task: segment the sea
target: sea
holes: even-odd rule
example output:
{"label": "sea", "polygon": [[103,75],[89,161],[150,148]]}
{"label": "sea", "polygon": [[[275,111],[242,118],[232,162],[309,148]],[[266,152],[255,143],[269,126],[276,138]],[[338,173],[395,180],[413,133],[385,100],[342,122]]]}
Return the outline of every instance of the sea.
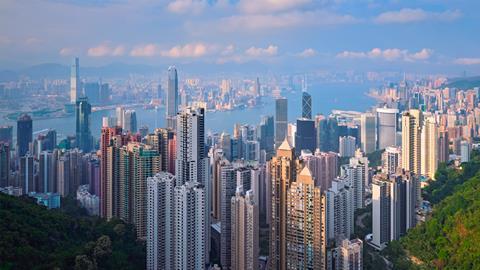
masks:
{"label": "sea", "polygon": [[[312,97],[312,114],[315,115],[321,113],[327,116],[333,110],[365,111],[375,105],[376,101],[372,98],[366,95],[370,88],[376,86],[370,83],[327,83],[312,85],[308,90]],[[253,108],[249,108],[226,111],[222,111],[206,112],[205,123],[207,133],[224,132],[232,133],[234,124],[236,123],[254,125],[258,124],[262,116],[267,115],[274,115],[275,111],[275,103],[273,97],[261,97],[262,104]],[[68,117],[33,120],[33,128],[34,134],[46,129],[52,128],[56,130],[57,134],[60,139],[75,134],[75,118],[73,115]],[[157,127],[163,127],[166,125],[165,120],[165,112],[164,108],[152,109],[146,109],[142,107],[135,108],[137,117],[137,127],[147,126],[151,132]],[[301,116],[301,110],[302,94],[300,90],[295,92],[282,92],[282,95],[288,99],[288,117],[290,122],[294,122],[297,118]],[[98,139],[100,135],[102,124],[102,118],[106,116],[115,116],[115,110],[105,110],[93,112],[91,118],[91,125],[92,135]],[[10,124],[14,126],[14,134],[16,124],[3,118],[0,121],[0,125]]]}

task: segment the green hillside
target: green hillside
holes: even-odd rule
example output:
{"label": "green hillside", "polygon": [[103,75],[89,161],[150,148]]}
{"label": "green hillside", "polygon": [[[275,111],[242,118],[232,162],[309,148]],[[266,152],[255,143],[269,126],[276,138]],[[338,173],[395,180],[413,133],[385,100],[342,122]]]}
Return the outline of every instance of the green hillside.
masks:
{"label": "green hillside", "polygon": [[75,204],[72,200],[64,201],[65,207],[60,210],[48,210],[41,206],[36,205],[30,198],[19,198],[6,195],[0,193],[0,269],[145,269],[145,249],[143,244],[137,242],[133,227],[118,220],[106,222],[102,219],[81,215],[82,211]]}
{"label": "green hillside", "polygon": [[388,259],[394,263],[396,269],[480,269],[480,176],[479,172],[480,166],[480,157],[475,152],[471,161],[464,164],[461,170],[443,167],[439,171],[441,182],[427,190],[428,194],[433,201],[439,201],[435,206],[432,216],[428,221],[417,226],[398,242],[392,242],[383,253]]}

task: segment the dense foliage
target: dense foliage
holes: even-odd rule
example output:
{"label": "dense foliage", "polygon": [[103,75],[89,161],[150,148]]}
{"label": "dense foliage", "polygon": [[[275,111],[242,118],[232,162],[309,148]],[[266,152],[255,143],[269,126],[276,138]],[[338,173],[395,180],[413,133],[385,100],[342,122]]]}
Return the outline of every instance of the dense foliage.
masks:
{"label": "dense foliage", "polygon": [[478,153],[474,153],[470,162],[462,164],[462,170],[442,166],[437,173],[439,183],[432,184],[427,190],[426,194],[435,205],[432,216],[424,223],[409,231],[407,235],[400,240],[390,243],[388,248],[382,254],[394,263],[396,269],[480,269],[480,172],[480,158]]}
{"label": "dense foliage", "polygon": [[461,168],[459,169],[448,167],[444,164],[440,164],[435,176],[436,180],[429,183],[429,185],[424,190],[423,198],[433,204],[436,204],[451,194],[466,181],[472,177],[477,174],[480,169],[480,155],[478,151],[474,151],[469,162],[462,164]]}
{"label": "dense foliage", "polygon": [[133,227],[118,220],[107,222],[98,218],[81,215],[82,211],[70,200],[65,201],[65,208],[58,210],[48,210],[41,206],[36,205],[30,198],[9,196],[0,193],[0,269],[145,269],[145,249],[144,245],[136,241],[136,236]]}

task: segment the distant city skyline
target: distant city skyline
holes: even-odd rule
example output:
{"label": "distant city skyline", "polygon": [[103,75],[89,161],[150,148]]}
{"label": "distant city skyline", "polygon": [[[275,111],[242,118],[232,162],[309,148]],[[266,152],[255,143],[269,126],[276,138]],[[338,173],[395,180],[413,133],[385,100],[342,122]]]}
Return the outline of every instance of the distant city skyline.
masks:
{"label": "distant city skyline", "polygon": [[100,66],[115,63],[190,66],[192,71],[218,70],[222,68],[233,68],[240,72],[247,71],[249,66],[262,67],[279,71],[320,69],[343,70],[407,71],[429,73],[445,73],[459,76],[464,72],[473,75],[480,73],[480,53],[477,46],[479,38],[475,33],[480,24],[476,11],[480,9],[480,3],[473,1],[438,2],[426,1],[320,1],[306,0],[284,1],[258,0],[181,0],[156,2],[152,1],[89,1],[67,0],[60,1],[40,0],[24,2],[6,0],[0,3],[1,10],[0,25],[13,26],[0,28],[0,70],[10,69],[14,70],[42,63],[57,63],[68,65],[75,56],[81,57],[83,66]]}

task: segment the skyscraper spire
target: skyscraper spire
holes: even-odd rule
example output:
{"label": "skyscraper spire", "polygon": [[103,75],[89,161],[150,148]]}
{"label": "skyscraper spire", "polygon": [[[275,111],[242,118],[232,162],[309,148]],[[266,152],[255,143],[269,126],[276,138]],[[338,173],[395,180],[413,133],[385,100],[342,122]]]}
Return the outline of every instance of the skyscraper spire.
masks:
{"label": "skyscraper spire", "polygon": [[168,69],[168,84],[167,88],[166,111],[167,128],[175,129],[176,125],[176,117],[178,110],[178,77],[176,67],[171,65]]}

